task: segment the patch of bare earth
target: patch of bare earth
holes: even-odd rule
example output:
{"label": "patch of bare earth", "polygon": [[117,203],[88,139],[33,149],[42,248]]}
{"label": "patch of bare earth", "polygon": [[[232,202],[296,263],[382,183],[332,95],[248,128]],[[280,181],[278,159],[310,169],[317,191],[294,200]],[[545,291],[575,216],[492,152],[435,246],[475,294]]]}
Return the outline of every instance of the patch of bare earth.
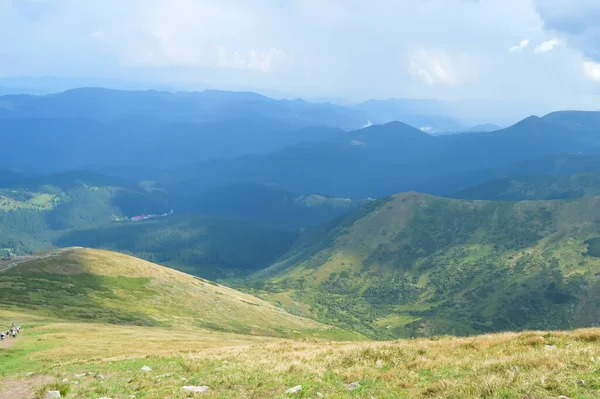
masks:
{"label": "patch of bare earth", "polygon": [[11,379],[0,382],[0,399],[30,399],[35,397],[36,390],[41,386],[52,382],[54,380],[51,376],[38,375],[34,375],[23,379]]}
{"label": "patch of bare earth", "polygon": [[9,338],[0,341],[0,349],[4,349],[9,347],[13,345],[15,343],[15,339],[11,339]]}

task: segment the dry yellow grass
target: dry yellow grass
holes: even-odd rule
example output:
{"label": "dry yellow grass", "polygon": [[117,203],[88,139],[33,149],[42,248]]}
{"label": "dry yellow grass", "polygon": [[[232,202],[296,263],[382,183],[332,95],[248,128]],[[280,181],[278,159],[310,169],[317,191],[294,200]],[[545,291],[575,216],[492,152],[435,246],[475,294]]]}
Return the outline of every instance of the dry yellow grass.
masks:
{"label": "dry yellow grass", "polygon": [[[557,398],[562,395],[572,398],[597,398],[600,391],[600,329],[588,329],[569,332],[541,332],[507,333],[466,338],[445,337],[385,342],[332,342],[312,339],[292,340],[247,336],[214,332],[204,330],[184,331],[154,327],[117,326],[100,324],[64,323],[30,317],[25,323],[31,324],[13,346],[0,353],[0,375],[13,380],[29,371],[54,377],[56,381],[89,371],[103,374],[105,378],[81,377],[77,385],[66,383],[70,397],[102,397],[123,398],[133,395],[142,398],[186,398],[182,385],[207,385],[211,389],[202,398],[269,398],[292,397],[315,398],[319,392],[329,398],[487,398],[510,399]],[[284,394],[285,390],[296,385],[302,385],[302,391],[292,396]],[[350,392],[346,385],[357,380],[362,387]],[[0,312],[0,321],[20,316]],[[153,370],[149,373],[140,372],[141,365],[149,365]]]}

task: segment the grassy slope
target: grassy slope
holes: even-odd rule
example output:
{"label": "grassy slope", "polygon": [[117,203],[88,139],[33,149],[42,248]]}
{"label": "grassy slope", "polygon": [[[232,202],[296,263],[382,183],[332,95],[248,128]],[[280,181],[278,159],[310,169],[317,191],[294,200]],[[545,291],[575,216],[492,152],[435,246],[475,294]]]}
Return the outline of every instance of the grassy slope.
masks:
{"label": "grassy slope", "polygon": [[285,307],[302,314],[301,304],[310,304],[310,313],[320,321],[354,330],[373,337],[384,338],[439,334],[468,334],[504,330],[569,328],[595,325],[600,315],[594,305],[600,298],[600,284],[597,279],[600,259],[586,255],[588,239],[599,235],[596,221],[600,215],[600,198],[593,197],[570,201],[547,201],[515,203],[453,200],[408,192],[375,202],[333,226],[325,233],[317,237],[312,245],[307,244],[292,251],[287,259],[258,274],[252,287],[268,291],[266,298],[278,301]]}
{"label": "grassy slope", "polygon": [[[511,333],[465,338],[440,337],[390,342],[334,342],[311,340],[286,340],[203,331],[174,330],[157,327],[114,326],[103,324],[68,323],[0,310],[0,325],[16,320],[25,328],[12,347],[0,349],[0,396],[29,383],[40,398],[46,390],[58,389],[68,398],[84,397],[141,398],[186,398],[190,395],[182,390],[183,385],[206,385],[210,387],[202,398],[315,398],[318,392],[329,398],[377,398],[386,399],[415,398],[452,399],[475,398],[500,399],[555,398],[561,395],[581,399],[595,398],[599,389],[600,330],[592,329],[569,332],[543,332]],[[285,394],[285,389],[302,384],[302,392],[293,395]],[[348,391],[346,385],[357,380],[362,386],[354,391]],[[152,368],[149,373],[139,370],[144,364]],[[91,376],[74,376],[91,371]],[[103,380],[94,376],[102,373]]]}
{"label": "grassy slope", "polygon": [[0,274],[0,302],[5,308],[28,309],[33,313],[75,321],[170,327],[178,329],[204,329],[253,335],[292,336],[303,334],[329,335],[337,332],[310,320],[293,316],[259,299],[211,282],[125,255],[106,251],[74,248],[54,251],[4,262],[4,270]]}

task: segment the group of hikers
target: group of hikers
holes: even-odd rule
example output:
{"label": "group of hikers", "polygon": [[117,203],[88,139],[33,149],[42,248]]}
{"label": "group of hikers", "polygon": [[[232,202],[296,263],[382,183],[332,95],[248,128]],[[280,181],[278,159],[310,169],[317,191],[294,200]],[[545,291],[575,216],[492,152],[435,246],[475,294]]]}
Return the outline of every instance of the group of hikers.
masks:
{"label": "group of hikers", "polygon": [[17,334],[21,332],[21,328],[20,325],[15,326],[15,323],[12,323],[12,325],[10,329],[5,331],[0,331],[0,340],[3,340],[8,338],[11,336],[16,339]]}

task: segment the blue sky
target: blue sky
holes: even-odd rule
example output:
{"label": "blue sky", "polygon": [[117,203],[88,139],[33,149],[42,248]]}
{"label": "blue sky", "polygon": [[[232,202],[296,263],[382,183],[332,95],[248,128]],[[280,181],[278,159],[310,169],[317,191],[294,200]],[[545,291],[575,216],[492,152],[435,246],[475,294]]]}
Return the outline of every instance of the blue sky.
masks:
{"label": "blue sky", "polygon": [[593,0],[142,0],[0,0],[0,77],[45,75],[139,81],[152,85],[196,89],[206,88],[249,89],[313,98],[340,98],[356,101],[372,98],[434,98],[460,100],[486,98],[509,104],[543,104],[550,108],[599,108],[600,78],[600,1]]}

